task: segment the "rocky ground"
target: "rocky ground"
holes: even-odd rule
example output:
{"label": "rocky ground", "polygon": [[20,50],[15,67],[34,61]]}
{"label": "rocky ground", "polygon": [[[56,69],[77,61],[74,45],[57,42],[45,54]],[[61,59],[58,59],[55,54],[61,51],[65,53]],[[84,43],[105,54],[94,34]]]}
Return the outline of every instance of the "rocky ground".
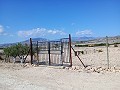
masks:
{"label": "rocky ground", "polygon": [[[16,63],[5,63],[0,61],[0,90],[90,90],[88,89],[95,90],[120,90],[120,47],[111,47],[113,46],[109,47],[109,70],[107,66],[106,53],[106,47],[99,47],[79,48],[75,48],[76,51],[79,50],[86,52],[84,54],[80,54],[79,56],[84,63],[86,66],[87,64],[87,68],[84,68],[77,57],[74,54],[74,52],[72,52],[73,62],[73,66],[71,67],[57,66],[39,65],[31,65],[28,63],[24,64]],[[103,52],[98,52],[100,50]]]}
{"label": "rocky ground", "polygon": [[23,65],[16,63],[18,64],[8,63],[0,63],[0,90],[89,90],[87,89],[96,90],[120,90],[120,86],[119,88],[120,82],[120,68],[113,67],[110,69],[106,69],[102,67],[91,67],[89,66],[86,68],[81,67],[77,66],[70,67],[56,66],[49,66],[41,65],[39,66],[27,64]]}

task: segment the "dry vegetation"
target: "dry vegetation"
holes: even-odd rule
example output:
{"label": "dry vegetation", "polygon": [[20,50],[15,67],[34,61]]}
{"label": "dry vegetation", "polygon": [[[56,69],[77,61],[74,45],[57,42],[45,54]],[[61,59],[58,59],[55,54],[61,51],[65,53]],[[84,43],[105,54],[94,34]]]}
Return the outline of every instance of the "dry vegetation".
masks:
{"label": "dry vegetation", "polygon": [[[100,89],[107,90],[120,90],[120,86],[119,88],[120,82],[120,46],[116,47],[115,48],[114,45],[109,47],[109,56],[110,66],[109,70],[107,67],[106,52],[106,47],[80,47],[82,48],[75,47],[73,48],[77,51],[78,50],[85,52],[84,53],[80,53],[79,56],[84,63],[89,67],[85,68],[84,68],[78,59],[75,55],[73,51],[72,53],[73,61],[73,65],[72,67],[56,66],[36,65],[31,65],[28,63],[24,64],[16,63],[4,63],[2,60],[0,63],[0,90],[45,90],[86,90],[90,89],[95,90],[102,90]],[[26,59],[29,60],[30,56]]]}

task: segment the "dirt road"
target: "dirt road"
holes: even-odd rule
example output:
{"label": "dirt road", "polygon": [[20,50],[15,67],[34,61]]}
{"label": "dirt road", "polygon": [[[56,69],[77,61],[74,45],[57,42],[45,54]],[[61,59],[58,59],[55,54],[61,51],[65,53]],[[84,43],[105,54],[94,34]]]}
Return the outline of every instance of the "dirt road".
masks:
{"label": "dirt road", "polygon": [[43,66],[35,67],[31,66],[27,67],[24,67],[19,64],[6,64],[2,63],[1,65],[0,63],[0,90],[120,90],[120,72],[114,72],[98,73],[94,72],[92,73],[88,73],[83,71],[81,72],[72,70],[62,69],[61,67],[49,66]]}

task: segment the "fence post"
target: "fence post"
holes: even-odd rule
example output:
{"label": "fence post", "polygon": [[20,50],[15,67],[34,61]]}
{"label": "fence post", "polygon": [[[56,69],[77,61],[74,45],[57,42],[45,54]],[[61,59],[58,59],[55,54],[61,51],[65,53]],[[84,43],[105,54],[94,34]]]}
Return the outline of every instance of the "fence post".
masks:
{"label": "fence post", "polygon": [[49,65],[51,65],[50,54],[50,42],[48,42],[48,48],[49,60]]}
{"label": "fence post", "polygon": [[69,54],[70,66],[72,66],[72,59],[71,46],[71,35],[69,33]]}
{"label": "fence post", "polygon": [[63,43],[61,38],[60,42],[61,40],[61,62],[60,62],[63,66]]}
{"label": "fence post", "polygon": [[109,56],[108,45],[109,45],[108,42],[108,36],[106,36],[106,42],[107,54],[107,60],[108,70],[109,68]]}
{"label": "fence post", "polygon": [[31,64],[33,64],[33,55],[32,44],[32,39],[30,37],[30,50],[31,60]]}
{"label": "fence post", "polygon": [[38,56],[39,53],[38,42],[37,40],[37,59],[39,64],[39,54]]}

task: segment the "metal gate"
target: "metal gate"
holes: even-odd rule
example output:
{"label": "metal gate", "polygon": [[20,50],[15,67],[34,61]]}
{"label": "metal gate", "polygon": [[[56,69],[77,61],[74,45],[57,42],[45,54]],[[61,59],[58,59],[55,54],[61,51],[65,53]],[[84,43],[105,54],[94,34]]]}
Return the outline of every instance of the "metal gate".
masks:
{"label": "metal gate", "polygon": [[36,41],[32,41],[32,39],[30,40],[31,44],[30,43],[31,47],[31,52],[35,52],[34,53],[34,56],[33,53],[31,53],[31,62],[32,64],[34,60],[38,61],[39,64],[52,65],[67,65],[65,64],[70,65],[72,65],[70,57],[71,53],[70,52],[70,43],[71,43],[69,39],[70,38],[62,38],[62,39],[55,41],[41,41],[43,42]]}

